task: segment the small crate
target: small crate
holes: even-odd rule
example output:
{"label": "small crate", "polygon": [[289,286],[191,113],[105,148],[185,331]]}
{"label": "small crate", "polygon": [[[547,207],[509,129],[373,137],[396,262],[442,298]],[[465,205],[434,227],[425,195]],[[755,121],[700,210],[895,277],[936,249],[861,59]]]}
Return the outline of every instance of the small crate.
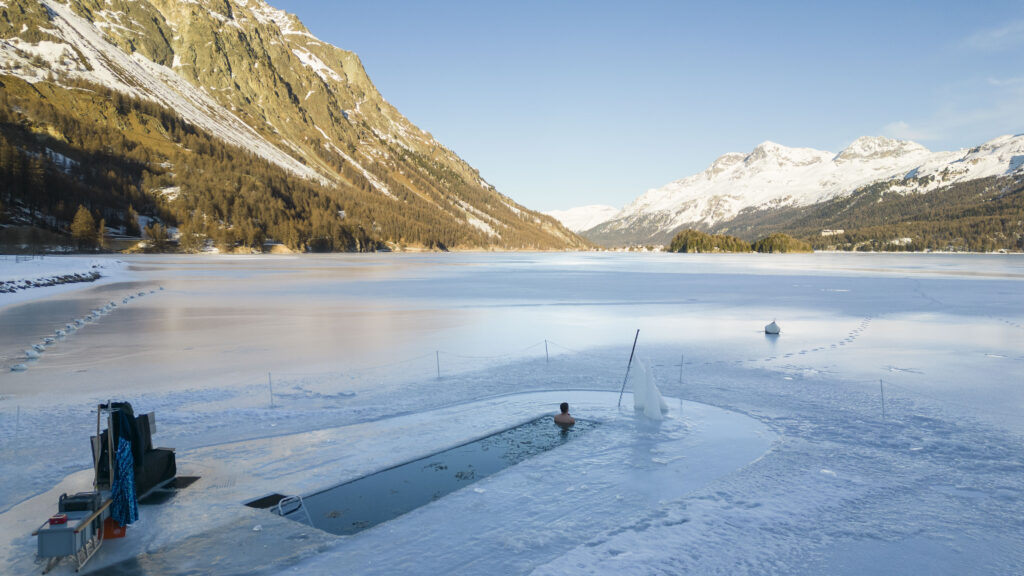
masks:
{"label": "small crate", "polygon": [[67,522],[55,524],[47,522],[40,527],[37,536],[38,555],[43,558],[51,558],[72,555],[82,549],[93,534],[91,525],[79,528],[83,521],[90,516],[91,512],[67,512]]}
{"label": "small crate", "polygon": [[126,526],[121,526],[115,521],[113,517],[108,517],[104,520],[103,527],[103,535],[104,539],[110,539],[123,538],[126,534]]}

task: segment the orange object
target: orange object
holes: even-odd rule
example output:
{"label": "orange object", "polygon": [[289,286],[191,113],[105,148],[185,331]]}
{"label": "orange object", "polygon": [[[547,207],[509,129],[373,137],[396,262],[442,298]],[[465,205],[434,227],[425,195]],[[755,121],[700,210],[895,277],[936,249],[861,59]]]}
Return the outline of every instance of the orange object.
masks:
{"label": "orange object", "polygon": [[126,526],[121,526],[111,517],[107,517],[104,522],[103,527],[103,535],[104,539],[110,539],[123,538],[126,534]]}

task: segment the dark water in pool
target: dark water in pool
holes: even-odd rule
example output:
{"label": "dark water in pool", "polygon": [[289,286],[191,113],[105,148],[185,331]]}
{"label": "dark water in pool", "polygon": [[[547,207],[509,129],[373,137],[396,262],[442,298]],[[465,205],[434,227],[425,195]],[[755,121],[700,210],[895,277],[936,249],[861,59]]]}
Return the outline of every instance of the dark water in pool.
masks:
{"label": "dark water in pool", "polygon": [[[573,428],[562,429],[553,423],[551,417],[544,417],[466,444],[331,488],[304,498],[304,503],[315,527],[336,534],[353,534],[411,511],[499,471],[554,448],[595,427],[597,422],[578,420]],[[285,516],[301,522],[307,522],[306,514],[296,509]]]}

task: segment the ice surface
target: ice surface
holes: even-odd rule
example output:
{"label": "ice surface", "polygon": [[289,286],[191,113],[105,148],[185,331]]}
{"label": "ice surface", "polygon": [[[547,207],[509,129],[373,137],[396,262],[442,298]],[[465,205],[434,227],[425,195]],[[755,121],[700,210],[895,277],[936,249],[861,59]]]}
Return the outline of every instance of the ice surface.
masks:
{"label": "ice surface", "polygon": [[[1015,574],[1024,572],[1024,551],[1018,542],[1024,516],[1024,300],[1024,260],[1016,256],[816,254],[796,256],[565,254],[396,255],[317,257],[119,257],[110,279],[28,301],[0,300],[0,355],[10,359],[34,341],[112,299],[120,306],[52,345],[22,373],[0,372],[0,474],[0,574],[36,571],[31,531],[51,513],[58,495],[90,485],[88,436],[95,427],[94,404],[114,397],[158,414],[157,444],[178,448],[179,472],[204,478],[159,508],[146,508],[125,539],[106,543],[89,567],[117,566],[118,573],[336,573],[340,565],[362,573],[567,573],[862,574],[866,573]],[[270,492],[305,494],[554,411],[562,399],[571,402],[573,415],[603,420],[597,431],[397,519],[349,537],[334,537],[241,505]],[[615,406],[636,328],[640,330],[638,351],[671,411],[659,425],[632,411],[633,377],[620,411]],[[767,338],[762,327],[776,318],[784,334]],[[0,278],[18,274],[13,261],[0,260]]]}

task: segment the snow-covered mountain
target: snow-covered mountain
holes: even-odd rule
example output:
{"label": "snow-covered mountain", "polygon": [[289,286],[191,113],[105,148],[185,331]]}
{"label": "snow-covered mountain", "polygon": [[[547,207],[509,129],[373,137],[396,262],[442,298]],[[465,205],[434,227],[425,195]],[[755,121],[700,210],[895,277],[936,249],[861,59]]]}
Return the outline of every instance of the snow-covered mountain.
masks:
{"label": "snow-covered mountain", "polygon": [[629,237],[641,242],[649,240],[662,241],[684,227],[710,228],[735,218],[741,211],[816,204],[847,195],[864,186],[883,181],[893,181],[891,190],[898,193],[929,192],[945,186],[976,179],[1024,172],[1024,135],[998,137],[978,147],[951,152],[933,152],[914,142],[882,137],[861,137],[837,154],[809,148],[792,148],[766,141],[747,154],[729,153],[721,156],[702,172],[648,191],[604,221],[584,230],[588,238],[599,243],[610,237]]}
{"label": "snow-covered mountain", "polygon": [[562,223],[567,229],[578,233],[587,230],[611,219],[621,210],[610,205],[589,205],[565,210],[557,210],[544,212]]}

